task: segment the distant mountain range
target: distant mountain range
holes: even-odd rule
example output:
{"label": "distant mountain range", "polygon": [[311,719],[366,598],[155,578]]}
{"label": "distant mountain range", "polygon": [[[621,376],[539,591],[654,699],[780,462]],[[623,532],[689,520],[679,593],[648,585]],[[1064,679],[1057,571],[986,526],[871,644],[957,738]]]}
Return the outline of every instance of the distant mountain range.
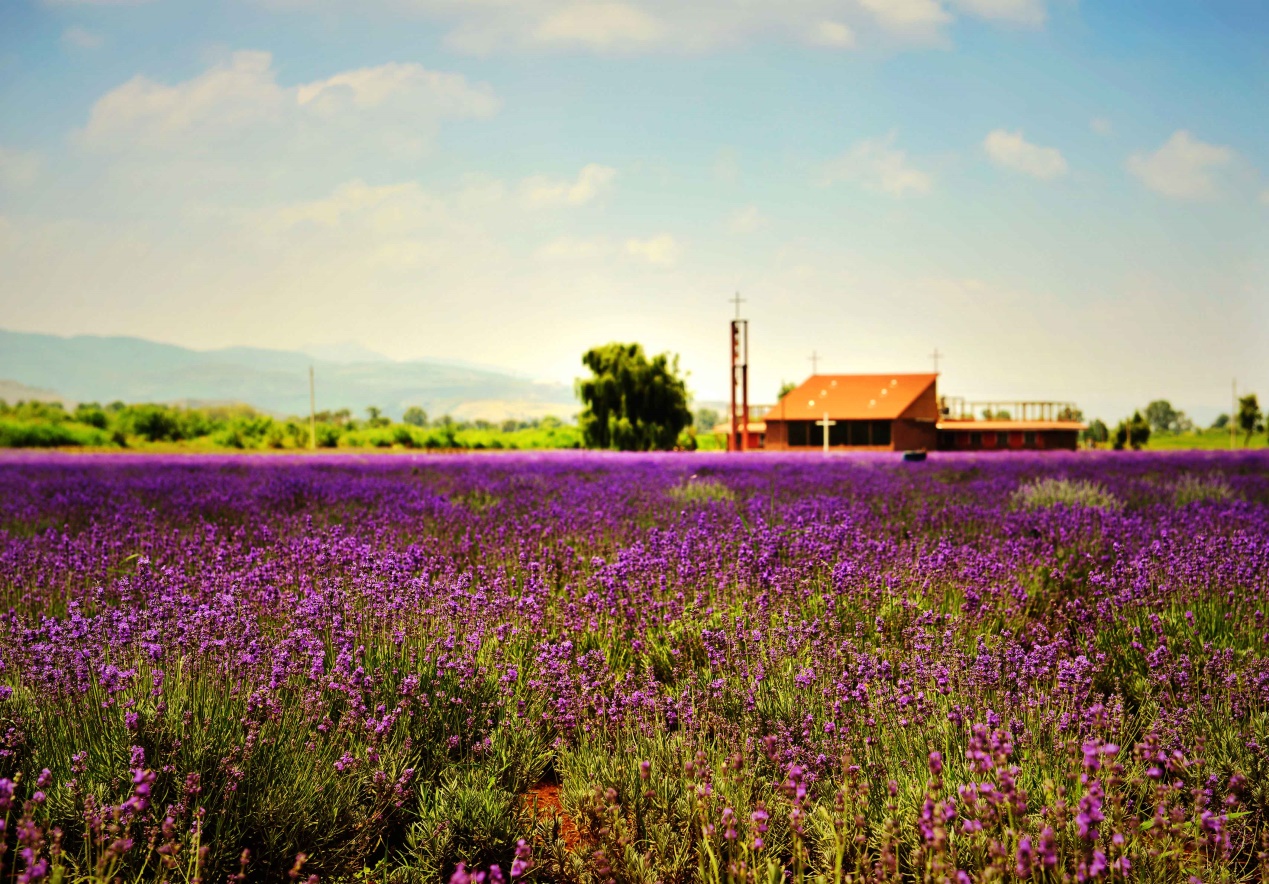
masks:
{"label": "distant mountain range", "polygon": [[306,415],[309,409],[308,368],[315,367],[318,410],[346,408],[361,414],[367,406],[376,406],[396,418],[409,406],[420,405],[433,417],[448,413],[457,418],[528,418],[552,414],[567,419],[580,410],[570,387],[556,383],[544,383],[494,370],[438,361],[392,361],[352,344],[312,349],[313,353],[241,347],[202,351],[130,337],[75,336],[67,337],[0,330],[0,378],[13,383],[0,387],[10,396],[23,388],[36,388],[40,398],[60,398],[73,402],[241,402],[278,415]]}

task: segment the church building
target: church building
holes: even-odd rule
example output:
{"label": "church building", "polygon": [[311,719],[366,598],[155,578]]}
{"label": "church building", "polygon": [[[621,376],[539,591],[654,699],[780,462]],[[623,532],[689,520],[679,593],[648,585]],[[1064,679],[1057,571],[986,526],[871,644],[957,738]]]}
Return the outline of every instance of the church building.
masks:
{"label": "church building", "polygon": [[977,419],[962,407],[955,415],[937,392],[937,373],[872,375],[816,374],[785,395],[756,422],[748,424],[752,439],[746,447],[778,451],[850,450],[859,451],[933,451],[1076,450],[1083,423],[1073,417],[1076,413],[1068,403],[1040,402],[1011,402],[1012,412],[998,410],[988,419]]}
{"label": "church building", "polygon": [[828,449],[875,450],[934,450],[938,443],[939,405],[936,390],[937,374],[814,375],[784,396],[765,416],[765,449],[773,450],[823,449],[827,431]]}

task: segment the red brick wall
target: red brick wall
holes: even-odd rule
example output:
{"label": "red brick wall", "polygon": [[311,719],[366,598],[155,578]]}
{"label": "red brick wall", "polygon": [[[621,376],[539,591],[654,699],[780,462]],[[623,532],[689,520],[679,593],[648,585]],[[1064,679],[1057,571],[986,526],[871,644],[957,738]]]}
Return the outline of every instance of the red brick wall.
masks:
{"label": "red brick wall", "polygon": [[897,420],[892,423],[892,450],[900,451],[915,450],[935,450],[937,446],[937,434],[935,422],[931,421]]}
{"label": "red brick wall", "polygon": [[[891,423],[892,444],[887,448],[869,446],[833,446],[830,450],[834,451],[923,450],[935,450],[937,446],[937,433],[934,422],[907,420],[898,420]],[[767,419],[766,427],[765,451],[822,451],[820,446],[789,448],[787,444],[787,425],[782,421]]]}
{"label": "red brick wall", "polygon": [[936,421],[939,416],[936,387],[936,383],[932,383],[925,391],[914,400],[902,414],[900,418],[914,421]]}
{"label": "red brick wall", "polygon": [[782,421],[767,420],[766,427],[765,450],[784,450],[787,446],[787,425]]}

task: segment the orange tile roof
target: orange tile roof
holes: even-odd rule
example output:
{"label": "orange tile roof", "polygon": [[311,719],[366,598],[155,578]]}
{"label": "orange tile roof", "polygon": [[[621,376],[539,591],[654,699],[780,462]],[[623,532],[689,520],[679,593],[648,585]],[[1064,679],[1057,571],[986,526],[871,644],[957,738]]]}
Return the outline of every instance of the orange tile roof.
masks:
{"label": "orange tile roof", "polygon": [[[917,374],[814,375],[786,395],[765,415],[766,421],[789,420],[820,420],[826,411],[833,420],[894,419],[902,417],[933,421],[938,416],[932,388],[938,378],[934,373]],[[932,394],[927,407],[912,408],[919,398],[928,391]]]}

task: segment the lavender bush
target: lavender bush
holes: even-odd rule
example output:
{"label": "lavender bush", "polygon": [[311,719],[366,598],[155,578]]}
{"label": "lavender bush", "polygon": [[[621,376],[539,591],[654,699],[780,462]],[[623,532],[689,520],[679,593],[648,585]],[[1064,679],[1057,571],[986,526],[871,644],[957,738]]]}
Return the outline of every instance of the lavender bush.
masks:
{"label": "lavender bush", "polygon": [[[716,882],[849,881],[1263,881],[1269,878],[1269,457],[1252,454],[937,456],[917,465],[884,458],[528,456],[485,458],[170,458],[16,455],[0,464],[0,807],[3,875],[14,881]],[[1096,488],[1105,507],[1056,490]]]}

